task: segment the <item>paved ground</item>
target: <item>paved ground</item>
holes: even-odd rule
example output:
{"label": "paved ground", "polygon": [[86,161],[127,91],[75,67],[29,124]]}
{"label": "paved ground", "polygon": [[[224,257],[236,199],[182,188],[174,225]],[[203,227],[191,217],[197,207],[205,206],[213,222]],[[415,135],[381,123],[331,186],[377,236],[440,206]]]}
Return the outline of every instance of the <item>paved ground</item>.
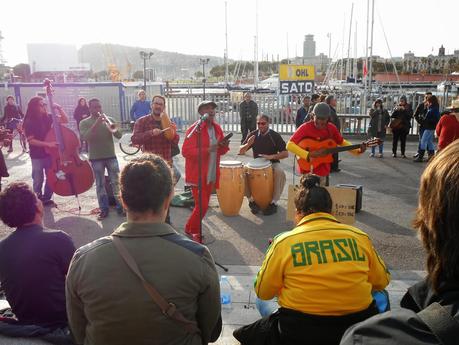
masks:
{"label": "paved ground", "polygon": [[[417,201],[419,178],[426,164],[413,163],[410,159],[393,159],[388,151],[383,159],[369,158],[367,154],[355,157],[347,153],[340,154],[342,172],[331,175],[331,185],[342,183],[363,185],[363,207],[361,212],[357,214],[355,225],[368,233],[372,239],[376,248],[394,274],[394,279],[390,288],[394,306],[407,285],[417,280],[423,275],[424,257],[423,250],[411,226]],[[258,317],[253,304],[252,284],[254,275],[263,258],[268,239],[280,232],[291,229],[294,224],[286,221],[287,189],[282,196],[278,213],[272,216],[252,215],[245,200],[238,217],[226,217],[221,214],[216,196],[212,197],[209,211],[203,223],[203,231],[205,241],[217,262],[226,265],[230,269],[228,273],[235,292],[233,309],[229,312],[224,311],[224,335],[229,335],[235,327],[253,321]],[[112,212],[104,222],[97,221],[95,214],[90,214],[97,206],[94,188],[80,196],[81,214],[78,213],[78,205],[75,198],[55,196],[58,208],[46,209],[45,226],[66,231],[72,236],[77,247],[109,233],[124,220]],[[31,169],[29,155],[18,152],[19,145],[15,145],[15,151],[5,156],[11,177],[3,180],[3,185],[9,181],[20,180],[31,182],[30,173]],[[171,208],[171,215],[173,224],[179,232],[183,232],[184,225],[190,213],[189,209]],[[235,135],[231,144],[231,151],[223,159],[249,161],[251,156],[241,157],[236,155],[240,136]],[[281,161],[287,173],[287,184],[295,182],[292,172],[293,157]],[[411,157],[415,151],[417,143],[409,141],[406,156]],[[130,160],[132,156],[125,156],[119,150],[118,155],[121,167]],[[12,230],[0,224],[0,237],[4,236]],[[218,344],[231,344],[235,342],[230,337],[223,337]],[[184,162],[182,156],[176,161],[183,173]],[[183,191],[183,178],[177,186],[177,191]],[[14,344],[0,339],[0,344]],[[388,144],[386,150],[391,150]]]}

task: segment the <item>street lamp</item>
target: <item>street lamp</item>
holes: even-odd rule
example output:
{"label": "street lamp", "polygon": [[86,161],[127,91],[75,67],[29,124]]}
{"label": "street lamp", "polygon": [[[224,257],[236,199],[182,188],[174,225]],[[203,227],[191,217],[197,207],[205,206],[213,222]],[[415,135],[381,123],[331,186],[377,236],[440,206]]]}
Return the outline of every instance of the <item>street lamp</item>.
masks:
{"label": "street lamp", "polygon": [[205,69],[205,65],[208,64],[210,59],[208,58],[200,58],[200,64],[202,64],[203,72],[203,100],[205,100],[205,90],[206,86]]}
{"label": "street lamp", "polygon": [[143,74],[144,83],[144,87],[143,88],[145,92],[147,91],[146,88],[146,62],[147,58],[148,60],[155,54],[152,52],[139,51],[141,59],[143,59],[144,63]]}

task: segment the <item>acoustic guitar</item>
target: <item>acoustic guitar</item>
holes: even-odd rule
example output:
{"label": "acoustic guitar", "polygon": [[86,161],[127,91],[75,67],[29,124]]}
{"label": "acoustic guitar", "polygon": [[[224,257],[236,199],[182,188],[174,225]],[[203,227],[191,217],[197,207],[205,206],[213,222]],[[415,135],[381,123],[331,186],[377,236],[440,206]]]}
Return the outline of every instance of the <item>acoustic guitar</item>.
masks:
{"label": "acoustic guitar", "polygon": [[298,164],[302,172],[308,172],[312,171],[320,165],[326,163],[333,163],[333,153],[342,152],[360,148],[362,144],[367,147],[371,147],[379,145],[382,143],[382,140],[378,138],[373,138],[366,141],[360,144],[351,145],[347,146],[338,146],[333,139],[327,139],[320,141],[312,139],[307,138],[300,141],[298,145],[305,150],[309,152],[318,151],[316,150],[325,149],[326,151],[326,155],[318,157],[309,157],[309,161],[308,161],[297,156]]}

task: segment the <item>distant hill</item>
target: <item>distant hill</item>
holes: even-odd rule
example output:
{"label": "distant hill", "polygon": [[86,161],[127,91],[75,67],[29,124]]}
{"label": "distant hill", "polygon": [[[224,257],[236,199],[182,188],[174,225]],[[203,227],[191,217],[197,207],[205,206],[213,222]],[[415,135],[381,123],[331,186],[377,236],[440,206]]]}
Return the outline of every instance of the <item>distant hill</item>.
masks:
{"label": "distant hill", "polygon": [[110,65],[115,65],[121,74],[123,78],[132,78],[136,71],[143,71],[143,60],[140,56],[139,51],[153,52],[154,54],[147,62],[147,68],[151,68],[155,70],[157,78],[165,80],[170,79],[175,79],[190,78],[196,71],[202,71],[202,66],[200,63],[200,58],[210,58],[209,62],[206,66],[206,74],[213,66],[222,65],[224,61],[222,57],[207,56],[189,55],[172,52],[167,52],[151,48],[145,48],[126,46],[114,44],[107,44],[96,43],[83,45],[78,51],[80,63],[90,63],[92,70],[95,72],[107,71]]}

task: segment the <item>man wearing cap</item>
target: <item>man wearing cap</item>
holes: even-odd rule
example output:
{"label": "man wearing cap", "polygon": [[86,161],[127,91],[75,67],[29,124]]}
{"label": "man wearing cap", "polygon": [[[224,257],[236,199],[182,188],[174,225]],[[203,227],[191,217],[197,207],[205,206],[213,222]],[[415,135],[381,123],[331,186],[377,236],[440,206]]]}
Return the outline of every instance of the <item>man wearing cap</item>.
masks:
{"label": "man wearing cap", "polygon": [[439,151],[443,149],[451,143],[459,138],[459,99],[455,99],[457,100],[452,100],[451,106],[445,109],[447,112],[441,117],[436,127],[436,134],[438,138],[438,149]]}
{"label": "man wearing cap", "polygon": [[240,104],[240,110],[241,130],[242,134],[241,143],[242,144],[246,138],[248,133],[256,129],[256,120],[258,113],[258,107],[256,102],[251,99],[251,94],[248,92],[244,94],[244,100]]}
{"label": "man wearing cap", "polygon": [[[220,173],[219,169],[220,163],[220,157],[229,151],[229,139],[224,140],[224,136],[222,128],[215,121],[215,110],[217,106],[215,102],[209,101],[202,101],[198,107],[198,112],[203,120],[201,124],[198,120],[187,130],[182,149],[182,154],[185,159],[185,181],[191,188],[195,205],[191,215],[185,226],[185,231],[188,236],[197,242],[201,243],[202,241],[200,230],[200,224],[207,211],[210,197],[213,187],[218,189]],[[202,209],[200,213],[198,182],[201,179],[201,197]],[[190,139],[188,136],[198,124],[201,128],[194,132]],[[199,135],[201,138],[201,149],[199,149],[198,142]],[[201,161],[201,171],[199,171],[199,161]]]}
{"label": "man wearing cap", "polygon": [[[310,121],[300,126],[287,143],[287,150],[293,153],[299,157],[307,161],[314,158],[327,155],[326,149],[321,149],[309,152],[298,145],[303,139],[312,139],[318,141],[322,141],[328,139],[334,140],[338,146],[347,146],[352,145],[342,137],[336,126],[329,122],[330,114],[330,107],[325,102],[320,102],[315,105],[312,112],[313,116],[313,121]],[[321,177],[321,185],[328,185],[328,176],[331,170],[331,163],[323,163],[316,167],[312,173],[313,173]],[[363,145],[358,149],[352,150],[351,153],[358,154],[365,152],[365,146]],[[300,168],[302,174],[309,172]]]}

